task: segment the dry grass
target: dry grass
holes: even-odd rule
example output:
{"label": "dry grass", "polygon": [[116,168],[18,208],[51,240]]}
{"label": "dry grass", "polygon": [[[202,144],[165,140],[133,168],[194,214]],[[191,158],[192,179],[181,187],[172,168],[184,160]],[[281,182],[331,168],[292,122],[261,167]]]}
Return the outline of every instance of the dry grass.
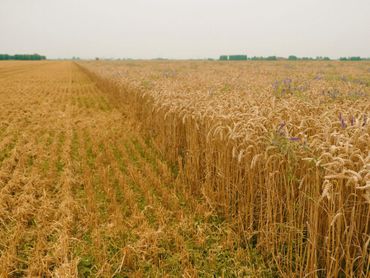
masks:
{"label": "dry grass", "polygon": [[0,65],[0,277],[208,277],[214,275],[218,277],[273,276],[273,271],[265,267],[258,254],[245,247],[229,223],[211,209],[203,197],[191,195],[181,180],[176,178],[176,169],[164,159],[157,147],[138,132],[131,116],[131,104],[114,94],[99,90],[87,75],[71,62],[7,62]]}
{"label": "dry grass", "polygon": [[280,274],[287,277],[370,277],[370,92],[369,63],[311,62],[248,62],[244,63],[202,62],[88,62],[79,65],[105,90],[129,103],[142,132],[154,140],[156,146],[169,161],[177,166],[176,172],[186,186],[184,192],[204,197],[210,208],[230,221],[243,244],[255,247],[263,254],[266,261],[273,262]]}

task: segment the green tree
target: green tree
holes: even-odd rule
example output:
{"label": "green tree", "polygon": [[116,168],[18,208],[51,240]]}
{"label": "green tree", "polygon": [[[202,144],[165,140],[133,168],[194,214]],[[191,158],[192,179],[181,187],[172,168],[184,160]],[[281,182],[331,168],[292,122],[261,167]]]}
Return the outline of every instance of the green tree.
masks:
{"label": "green tree", "polygon": [[229,58],[230,61],[240,61],[247,60],[247,55],[230,55]]}

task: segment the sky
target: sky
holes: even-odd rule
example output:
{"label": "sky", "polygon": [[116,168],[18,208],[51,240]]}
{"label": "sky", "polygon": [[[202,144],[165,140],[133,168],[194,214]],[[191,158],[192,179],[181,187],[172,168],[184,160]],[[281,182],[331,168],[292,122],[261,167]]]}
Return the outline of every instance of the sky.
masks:
{"label": "sky", "polygon": [[370,57],[370,0],[180,0],[22,0],[0,0],[0,53],[14,54],[19,53],[38,53],[51,58],[70,58],[74,56],[82,58],[135,58],[146,59],[162,57],[175,59],[204,58],[216,58],[220,55],[243,54],[250,56],[268,56],[273,55],[286,57],[290,55],[305,56],[327,56],[334,58],[345,56],[355,56]]}

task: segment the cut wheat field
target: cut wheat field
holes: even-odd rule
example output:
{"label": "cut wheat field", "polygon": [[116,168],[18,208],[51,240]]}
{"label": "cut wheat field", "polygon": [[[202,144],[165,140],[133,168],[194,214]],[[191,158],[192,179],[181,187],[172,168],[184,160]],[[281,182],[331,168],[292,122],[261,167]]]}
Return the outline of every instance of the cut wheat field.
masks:
{"label": "cut wheat field", "polygon": [[1,62],[0,70],[0,277],[370,277],[370,64],[366,62],[354,63],[326,62],[243,62],[239,63],[192,61],[95,61],[74,63],[69,61],[44,61],[40,62]]}
{"label": "cut wheat field", "polygon": [[113,94],[98,89],[95,83],[73,62],[47,62],[33,63],[9,62],[0,64],[0,262],[0,277],[163,277],[258,276],[271,275],[271,271],[264,267],[260,257],[240,244],[235,232],[223,219],[212,211],[202,197],[190,195],[177,176],[176,169],[167,162],[154,143],[140,135],[130,113],[130,105]]}

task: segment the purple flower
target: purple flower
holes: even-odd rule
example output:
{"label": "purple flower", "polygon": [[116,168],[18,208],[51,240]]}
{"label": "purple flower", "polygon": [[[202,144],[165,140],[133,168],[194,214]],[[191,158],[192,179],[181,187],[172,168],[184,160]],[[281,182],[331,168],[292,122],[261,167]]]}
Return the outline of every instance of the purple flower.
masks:
{"label": "purple flower", "polygon": [[342,128],[346,128],[347,126],[343,118],[341,113],[339,113],[339,119],[341,123]]}
{"label": "purple flower", "polygon": [[300,138],[296,137],[290,137],[289,140],[292,141],[300,141]]}
{"label": "purple flower", "polygon": [[278,131],[279,131],[286,125],[285,121],[283,121],[279,126]]}
{"label": "purple flower", "polygon": [[283,122],[279,125],[279,127],[277,131],[279,134],[279,135],[283,136],[284,134],[284,133],[283,129],[286,124],[285,121]]}
{"label": "purple flower", "polygon": [[293,81],[289,78],[286,79],[282,81],[284,82],[284,83],[288,85]]}

